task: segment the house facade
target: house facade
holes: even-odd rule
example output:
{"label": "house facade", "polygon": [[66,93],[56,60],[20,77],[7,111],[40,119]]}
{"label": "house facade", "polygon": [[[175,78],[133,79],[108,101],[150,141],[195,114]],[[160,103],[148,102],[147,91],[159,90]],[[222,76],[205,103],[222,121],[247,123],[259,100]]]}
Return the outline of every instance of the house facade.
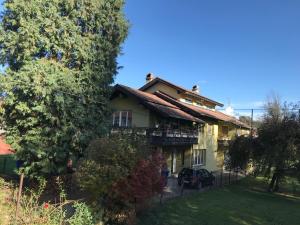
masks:
{"label": "house facade", "polygon": [[111,106],[113,110],[112,123],[114,130],[123,129],[140,129],[149,139],[149,143],[155,148],[163,153],[167,161],[168,168],[172,174],[176,174],[184,167],[197,167],[205,168],[210,171],[214,171],[220,169],[224,166],[225,155],[230,141],[237,135],[247,135],[251,132],[249,127],[235,118],[227,115],[216,110],[216,106],[222,107],[223,104],[203,96],[199,94],[199,89],[196,85],[190,90],[181,87],[158,77],[155,78],[151,73],[146,76],[146,84],[137,90],[123,85],[116,85],[111,98]]}

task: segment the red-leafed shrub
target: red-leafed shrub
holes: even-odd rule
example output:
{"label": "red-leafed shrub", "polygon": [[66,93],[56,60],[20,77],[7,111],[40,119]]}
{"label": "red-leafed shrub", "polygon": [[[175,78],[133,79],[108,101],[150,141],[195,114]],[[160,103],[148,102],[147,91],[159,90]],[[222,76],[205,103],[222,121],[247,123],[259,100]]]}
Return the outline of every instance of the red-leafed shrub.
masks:
{"label": "red-leafed shrub", "polygon": [[143,159],[139,160],[137,164],[129,176],[121,180],[115,184],[113,190],[113,194],[122,199],[131,203],[142,203],[148,199],[162,192],[164,183],[160,173],[161,168],[164,162],[162,157],[160,153],[155,152],[147,159]]}
{"label": "red-leafed shrub", "polygon": [[133,224],[137,207],[145,204],[151,198],[162,191],[164,183],[160,172],[163,164],[165,164],[162,155],[158,152],[152,150],[143,136],[133,132],[129,134],[116,134],[93,141],[88,150],[88,155],[80,164],[76,174],[78,179],[79,185],[90,194],[92,199],[102,207],[104,211],[104,220],[106,224]]}

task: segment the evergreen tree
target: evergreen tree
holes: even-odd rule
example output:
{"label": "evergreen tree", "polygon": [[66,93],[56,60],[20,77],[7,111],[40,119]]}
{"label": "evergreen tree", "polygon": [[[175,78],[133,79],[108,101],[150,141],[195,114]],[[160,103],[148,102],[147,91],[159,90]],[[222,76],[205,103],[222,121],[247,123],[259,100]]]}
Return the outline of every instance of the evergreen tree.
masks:
{"label": "evergreen tree", "polygon": [[7,68],[0,78],[0,91],[4,96],[2,119],[5,127],[7,140],[17,152],[17,157],[24,162],[25,172],[32,175],[41,174],[57,174],[63,172],[66,168],[67,161],[70,157],[81,155],[91,140],[105,132],[104,124],[108,115],[108,100],[110,93],[110,88],[118,69],[116,59],[121,50],[121,45],[127,36],[128,24],[122,11],[124,4],[123,0],[6,0],[4,4],[5,8],[1,18],[0,31],[0,63]]}

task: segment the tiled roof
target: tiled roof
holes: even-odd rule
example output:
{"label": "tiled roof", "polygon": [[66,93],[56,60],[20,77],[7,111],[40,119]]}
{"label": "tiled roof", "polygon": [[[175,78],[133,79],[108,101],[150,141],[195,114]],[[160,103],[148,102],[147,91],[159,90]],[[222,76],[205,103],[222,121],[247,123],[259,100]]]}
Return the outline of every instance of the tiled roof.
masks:
{"label": "tiled roof", "polygon": [[161,78],[157,77],[151,81],[146,84],[139,89],[139,90],[144,91],[151,87],[157,83],[160,82],[167,85],[175,88],[176,89],[180,90],[185,93],[193,96],[197,98],[199,98],[207,101],[219,106],[223,107],[223,104],[208,98],[198,94],[192,91],[174,84]]}
{"label": "tiled roof", "polygon": [[165,117],[169,117],[178,119],[191,121],[194,122],[203,123],[205,122],[181,110],[179,107],[172,104],[171,103],[164,100],[153,94],[134,89],[123,85],[117,85],[115,87],[114,92],[119,91],[123,93],[128,94],[138,99],[144,106],[157,113]]}
{"label": "tiled roof", "polygon": [[10,145],[6,144],[4,138],[0,136],[0,155],[4,155],[13,154],[14,152],[12,150]]}
{"label": "tiled roof", "polygon": [[194,116],[197,115],[202,116],[209,117],[213,119],[219,120],[232,123],[238,126],[249,129],[250,127],[246,124],[240,121],[234,117],[227,115],[221,112],[220,111],[207,109],[197,106],[181,102],[164,93],[160,92],[156,92],[155,95],[162,98],[167,101],[177,106],[182,109],[182,110],[191,112]]}

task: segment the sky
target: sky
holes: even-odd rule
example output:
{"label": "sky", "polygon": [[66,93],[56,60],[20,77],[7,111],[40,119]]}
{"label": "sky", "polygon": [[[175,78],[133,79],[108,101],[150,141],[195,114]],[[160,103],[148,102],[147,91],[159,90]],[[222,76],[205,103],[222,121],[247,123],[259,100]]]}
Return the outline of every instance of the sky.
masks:
{"label": "sky", "polygon": [[115,82],[137,88],[144,84],[146,74],[150,72],[157,76],[189,89],[196,84],[200,86],[201,94],[220,102],[235,109],[244,108],[260,108],[268,95],[272,92],[277,93],[283,101],[291,101],[295,102],[300,100],[299,86],[300,82],[300,0],[294,0],[195,0],[126,0],[125,14],[130,23],[129,35],[122,47],[122,54],[118,59],[120,69]]}
{"label": "sky", "polygon": [[145,75],[149,72],[187,88],[191,88],[195,84],[200,85],[201,94],[236,108],[260,108],[267,97],[271,92],[277,93],[283,101],[300,101],[300,95],[299,87],[300,81],[300,0],[294,0],[208,0],[151,0],[146,1],[134,0],[127,0],[125,9],[125,13],[131,25],[128,37],[123,46],[123,54],[118,60],[123,69],[119,71],[116,82],[135,87],[141,87],[145,82]]}

